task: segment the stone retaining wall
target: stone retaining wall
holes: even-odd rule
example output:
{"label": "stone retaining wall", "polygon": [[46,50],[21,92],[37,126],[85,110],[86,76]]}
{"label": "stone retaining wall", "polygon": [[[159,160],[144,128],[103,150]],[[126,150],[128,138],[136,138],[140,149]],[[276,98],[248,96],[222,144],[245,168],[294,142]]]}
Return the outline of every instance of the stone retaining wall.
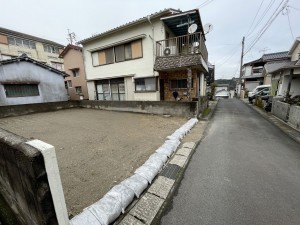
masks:
{"label": "stone retaining wall", "polygon": [[279,101],[277,100],[276,102],[275,98],[273,98],[272,107],[272,114],[286,122],[287,122],[288,118],[289,111],[290,109],[290,105],[286,103]]}
{"label": "stone retaining wall", "polygon": [[290,109],[289,113],[289,117],[288,122],[297,129],[300,130],[300,106],[291,106]]}

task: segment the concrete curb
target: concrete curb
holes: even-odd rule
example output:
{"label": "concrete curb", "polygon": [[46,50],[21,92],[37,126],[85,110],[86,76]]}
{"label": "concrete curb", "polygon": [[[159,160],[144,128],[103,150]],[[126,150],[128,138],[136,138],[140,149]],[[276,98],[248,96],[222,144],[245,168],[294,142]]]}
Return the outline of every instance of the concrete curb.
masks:
{"label": "concrete curb", "polygon": [[[165,210],[172,201],[172,197],[178,188],[182,179],[183,179],[184,173],[196,149],[205,135],[205,131],[207,128],[209,123],[208,122],[204,128],[203,135],[199,136],[199,140],[195,142],[189,142],[183,143],[170,159],[167,164],[164,168],[158,175],[150,186],[146,189],[144,193],[140,198],[135,200],[127,209],[125,214],[120,216],[118,220],[114,222],[114,225],[142,225],[146,224],[151,225],[159,224]],[[211,113],[202,120],[210,120],[215,111],[218,102],[214,102],[211,106]]]}
{"label": "concrete curb", "polygon": [[288,136],[298,143],[300,144],[300,132],[298,131],[287,123],[270,113],[268,113],[264,111],[260,108],[254,105],[251,105],[246,102],[247,101],[241,100],[243,102],[249,107],[254,110],[267,120],[277,127],[282,131]]}

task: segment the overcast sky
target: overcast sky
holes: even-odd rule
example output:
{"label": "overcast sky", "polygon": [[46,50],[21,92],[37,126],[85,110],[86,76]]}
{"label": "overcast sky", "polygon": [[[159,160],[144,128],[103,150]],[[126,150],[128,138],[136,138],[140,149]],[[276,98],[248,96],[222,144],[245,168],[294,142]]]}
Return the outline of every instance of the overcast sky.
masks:
{"label": "overcast sky", "polygon": [[[263,53],[269,53],[283,51],[288,51],[291,47],[296,37],[300,36],[300,0],[179,0],[75,0],[23,0],[0,0],[1,5],[0,22],[0,26],[9,29],[29,34],[54,41],[65,45],[68,44],[67,37],[68,29],[76,34],[78,41],[89,37],[94,34],[99,33],[166,8],[182,9],[183,11],[198,8],[199,7],[203,25],[209,23],[213,24],[213,30],[206,35],[206,43],[209,55],[209,61],[216,66],[216,78],[230,78],[239,76],[239,69],[242,37],[246,35],[245,44],[245,50],[249,50],[244,58],[244,63],[250,61],[260,58]],[[267,22],[275,12],[280,3],[284,3],[288,1],[288,8],[278,14],[278,16],[251,49],[249,48],[253,42],[259,35],[262,28],[268,24]]]}

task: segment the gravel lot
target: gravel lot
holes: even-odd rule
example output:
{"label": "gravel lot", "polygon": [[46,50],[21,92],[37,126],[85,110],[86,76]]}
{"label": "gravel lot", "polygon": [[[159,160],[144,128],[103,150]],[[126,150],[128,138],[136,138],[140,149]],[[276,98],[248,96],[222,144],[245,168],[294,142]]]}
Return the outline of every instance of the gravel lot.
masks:
{"label": "gravel lot", "polygon": [[[75,215],[79,213],[86,207],[98,200],[113,186],[132,174],[158,147],[164,143],[166,137],[172,133],[188,120],[180,117],[167,117],[151,115],[129,113],[87,109],[71,109],[52,112],[35,114],[23,116],[0,119],[0,127],[27,138],[38,139],[55,146],[66,201],[69,214]],[[198,126],[199,133],[201,130],[201,122]],[[187,139],[187,141],[193,141],[193,139]]]}

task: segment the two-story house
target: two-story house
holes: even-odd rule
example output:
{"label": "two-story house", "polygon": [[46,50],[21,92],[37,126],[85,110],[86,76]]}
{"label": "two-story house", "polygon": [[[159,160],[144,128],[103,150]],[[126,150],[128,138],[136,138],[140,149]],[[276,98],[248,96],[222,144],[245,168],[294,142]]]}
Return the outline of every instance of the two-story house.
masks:
{"label": "two-story house", "polygon": [[29,57],[40,62],[59,70],[63,71],[63,60],[58,57],[64,46],[58,43],[48,40],[19,32],[0,27],[0,61],[3,60],[15,58],[23,54],[25,54]]}
{"label": "two-story house", "polygon": [[282,62],[279,66],[273,68],[273,69],[270,73],[272,77],[272,94],[275,96],[289,97],[289,96],[293,97],[297,95],[300,95],[300,37],[298,37],[294,42],[291,48],[288,52],[288,56],[291,57],[289,61]]}
{"label": "two-story house", "polygon": [[64,67],[65,71],[69,76],[65,78],[65,86],[67,90],[67,92],[70,98],[70,100],[79,100],[88,99],[88,94],[86,82],[86,77],[85,73],[83,56],[82,49],[80,46],[69,44],[64,49],[60,54],[58,58],[62,58],[64,61]]}
{"label": "two-story house", "polygon": [[[139,19],[105,32],[80,41],[83,46],[87,83],[89,95],[89,99],[102,100],[149,100],[153,101],[166,100],[173,100],[172,92],[176,90],[181,95],[183,100],[190,100],[191,98],[199,96],[199,89],[205,96],[205,88],[200,88],[200,86],[205,86],[204,72],[208,72],[207,65],[207,53],[205,45],[205,38],[199,12],[197,9],[185,12],[172,9],[166,9]],[[188,29],[194,24],[192,28]]]}
{"label": "two-story house", "polygon": [[287,51],[285,52],[279,52],[266,54],[262,55],[262,57],[258,59],[244,64],[242,70],[243,75],[242,76],[244,87],[246,89],[252,91],[256,86],[264,84],[271,84],[271,77],[269,71],[271,69],[275,66],[279,64],[288,60],[289,60],[288,52]]}

